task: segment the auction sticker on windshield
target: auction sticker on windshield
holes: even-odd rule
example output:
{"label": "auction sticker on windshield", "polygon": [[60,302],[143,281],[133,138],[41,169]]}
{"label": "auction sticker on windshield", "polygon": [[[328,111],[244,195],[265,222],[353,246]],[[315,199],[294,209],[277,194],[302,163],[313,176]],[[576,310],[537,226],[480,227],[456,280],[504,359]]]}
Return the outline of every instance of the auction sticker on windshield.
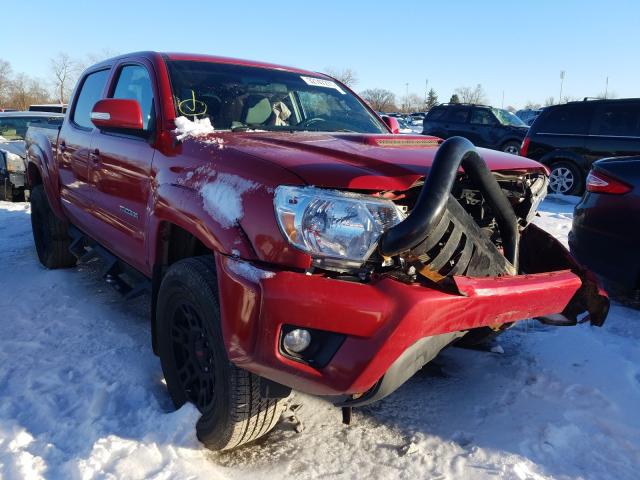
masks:
{"label": "auction sticker on windshield", "polygon": [[347,93],[339,87],[335,82],[323,79],[312,77],[301,76],[302,80],[309,85],[322,87],[327,88],[332,88],[338,90],[342,95]]}

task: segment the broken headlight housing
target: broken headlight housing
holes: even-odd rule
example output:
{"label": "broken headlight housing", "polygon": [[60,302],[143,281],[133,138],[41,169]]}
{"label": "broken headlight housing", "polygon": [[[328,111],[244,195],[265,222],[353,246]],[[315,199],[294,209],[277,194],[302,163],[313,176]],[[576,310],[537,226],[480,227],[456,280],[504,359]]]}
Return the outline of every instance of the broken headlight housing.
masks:
{"label": "broken headlight housing", "polygon": [[345,271],[357,269],[364,263],[375,249],[380,235],[386,230],[402,221],[405,215],[392,201],[367,195],[310,187],[279,186],[275,192],[274,205],[279,225],[284,235],[292,245],[312,256],[316,266],[332,270]]}
{"label": "broken headlight housing", "polygon": [[5,162],[7,171],[13,173],[21,173],[25,171],[25,164],[23,159],[18,155],[14,153],[8,151],[4,151]]}

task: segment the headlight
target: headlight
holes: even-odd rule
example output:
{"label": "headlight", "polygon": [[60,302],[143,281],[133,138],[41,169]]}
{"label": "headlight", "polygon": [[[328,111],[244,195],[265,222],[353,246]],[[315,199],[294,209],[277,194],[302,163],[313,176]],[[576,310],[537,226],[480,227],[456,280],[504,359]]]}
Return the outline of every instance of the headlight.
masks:
{"label": "headlight", "polygon": [[13,173],[24,172],[25,170],[24,160],[18,155],[11,152],[5,151],[4,153],[6,164],[6,170]]}
{"label": "headlight", "polygon": [[360,267],[374,250],[381,233],[403,220],[404,214],[392,201],[370,196],[311,187],[279,186],[276,191],[274,202],[276,213],[281,230],[292,245],[310,254],[317,265],[338,270],[346,270]]}

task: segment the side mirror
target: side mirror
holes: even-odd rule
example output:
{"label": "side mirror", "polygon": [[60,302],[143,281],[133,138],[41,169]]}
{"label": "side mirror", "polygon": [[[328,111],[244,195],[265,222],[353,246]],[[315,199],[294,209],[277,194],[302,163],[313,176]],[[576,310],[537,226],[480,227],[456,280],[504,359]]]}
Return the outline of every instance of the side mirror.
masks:
{"label": "side mirror", "polygon": [[93,124],[100,129],[112,129],[142,131],[144,127],[141,108],[139,104],[136,100],[126,99],[114,99],[111,98],[98,101],[94,106],[91,112],[90,117]]}
{"label": "side mirror", "polygon": [[392,134],[399,134],[400,132],[400,127],[398,122],[396,118],[390,116],[384,115],[381,117],[384,122],[391,131]]}

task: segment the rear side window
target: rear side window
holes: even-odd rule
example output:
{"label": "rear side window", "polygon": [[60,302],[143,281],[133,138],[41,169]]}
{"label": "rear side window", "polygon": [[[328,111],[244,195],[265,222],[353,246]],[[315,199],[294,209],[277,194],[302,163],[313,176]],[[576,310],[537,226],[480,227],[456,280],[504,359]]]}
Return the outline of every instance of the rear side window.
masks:
{"label": "rear side window", "polygon": [[569,134],[587,134],[593,110],[592,105],[568,105],[561,107],[550,109],[546,116],[536,122],[538,133]]}
{"label": "rear side window", "polygon": [[466,123],[469,115],[469,108],[458,108],[456,109],[451,109],[446,117],[446,120],[453,123]]}
{"label": "rear side window", "polygon": [[109,70],[103,70],[89,74],[86,78],[83,83],[75,105],[72,121],[80,127],[89,128],[94,128],[90,118],[90,114],[96,102],[102,98],[102,94],[109,75]]}
{"label": "rear side window", "polygon": [[607,105],[602,105],[597,108],[591,133],[595,135],[618,136],[640,136],[640,130],[639,126],[640,116],[640,105],[624,104],[611,104]]}
{"label": "rear side window", "polygon": [[434,120],[438,120],[442,118],[446,111],[446,109],[444,108],[432,108],[427,114],[426,119],[431,121]]}
{"label": "rear side window", "polygon": [[119,75],[118,80],[112,98],[137,100],[141,108],[143,121],[143,126],[144,130],[149,130],[149,126],[154,115],[153,110],[153,91],[149,74],[146,68],[140,65],[130,65],[122,68]]}

